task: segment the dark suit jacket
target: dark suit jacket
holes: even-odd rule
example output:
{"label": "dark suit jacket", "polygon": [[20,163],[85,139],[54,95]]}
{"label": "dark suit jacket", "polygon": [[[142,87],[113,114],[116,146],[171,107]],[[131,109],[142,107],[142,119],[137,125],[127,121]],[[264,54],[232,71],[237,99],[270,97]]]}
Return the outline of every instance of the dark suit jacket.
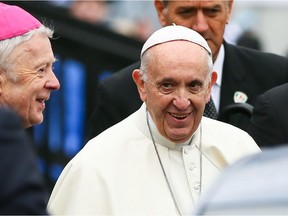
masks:
{"label": "dark suit jacket", "polygon": [[17,215],[15,214],[29,215],[33,214],[40,215],[47,214],[46,207],[48,195],[45,188],[41,173],[39,171],[36,165],[35,155],[26,133],[22,127],[22,124],[18,116],[10,111],[0,109],[0,214],[10,214]]}
{"label": "dark suit jacket", "polygon": [[[223,68],[220,105],[219,115],[228,104],[234,104],[234,93],[237,91],[243,91],[248,97],[248,103],[253,105],[257,96],[261,93],[275,86],[288,82],[288,59],[274,54],[263,53],[258,51],[242,47],[232,45],[224,42],[225,56]],[[142,104],[135,84],[131,75],[132,71],[140,66],[140,61],[118,72],[100,83],[97,92],[96,106],[88,124],[87,135],[86,140],[90,139],[98,134],[107,128],[120,121],[138,109]],[[240,114],[236,114],[229,117],[228,122],[245,130],[250,119]]]}
{"label": "dark suit jacket", "polygon": [[288,83],[282,85],[267,91],[259,96],[256,101],[254,107],[253,113],[251,119],[251,123],[248,128],[249,133],[255,140],[260,147],[269,147],[274,146],[280,144],[288,144]]}

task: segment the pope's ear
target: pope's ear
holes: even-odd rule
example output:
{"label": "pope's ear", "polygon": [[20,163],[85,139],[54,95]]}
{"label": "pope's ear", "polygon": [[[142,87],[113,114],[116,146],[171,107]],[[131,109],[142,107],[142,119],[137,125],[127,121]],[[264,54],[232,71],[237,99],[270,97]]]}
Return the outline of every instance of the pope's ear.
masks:
{"label": "pope's ear", "polygon": [[206,101],[207,103],[210,99],[211,91],[213,85],[216,83],[218,75],[217,76],[217,72],[213,71],[211,75],[211,79],[209,84],[208,86],[208,90],[209,94],[207,94]]}
{"label": "pope's ear", "polygon": [[133,79],[137,87],[140,97],[142,101],[145,101],[146,97],[145,82],[142,78],[142,71],[139,69],[135,69],[132,74]]}
{"label": "pope's ear", "polygon": [[211,75],[211,80],[210,84],[211,88],[210,86],[211,89],[213,85],[216,83],[218,76],[217,72],[213,71]]}

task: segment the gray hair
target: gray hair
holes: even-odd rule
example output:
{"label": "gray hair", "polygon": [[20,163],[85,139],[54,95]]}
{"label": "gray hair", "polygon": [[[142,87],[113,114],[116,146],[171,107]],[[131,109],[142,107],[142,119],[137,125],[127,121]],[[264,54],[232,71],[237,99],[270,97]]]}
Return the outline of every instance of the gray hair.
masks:
{"label": "gray hair", "polygon": [[[170,0],[164,0],[162,1],[163,3],[165,9],[167,7]],[[229,4],[229,0],[226,0],[226,6],[230,5]]]}
{"label": "gray hair", "polygon": [[15,81],[17,78],[15,74],[11,72],[14,66],[15,66],[13,62],[9,61],[9,58],[14,49],[21,43],[30,39],[33,35],[37,34],[41,34],[45,35],[49,38],[52,38],[53,36],[54,31],[51,29],[43,25],[42,25],[38,28],[30,31],[22,35],[7,39],[3,40],[0,40],[0,67],[4,73],[8,76],[13,80]]}
{"label": "gray hair", "polygon": [[[151,53],[149,49],[142,55],[141,60],[140,70],[141,72],[141,79],[145,82],[146,82],[148,78],[147,73],[147,69],[149,65],[151,62]],[[208,82],[212,81],[211,80],[211,76],[213,69],[213,62],[211,53],[210,53],[204,48],[207,58],[207,74]]]}

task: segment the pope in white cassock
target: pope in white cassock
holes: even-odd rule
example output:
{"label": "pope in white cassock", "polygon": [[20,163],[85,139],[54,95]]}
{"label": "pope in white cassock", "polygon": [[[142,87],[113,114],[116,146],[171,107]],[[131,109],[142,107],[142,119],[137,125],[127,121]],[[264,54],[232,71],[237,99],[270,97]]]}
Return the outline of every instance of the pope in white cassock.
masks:
{"label": "pope in white cassock", "polygon": [[119,123],[111,127],[88,142],[82,150],[70,161],[61,174],[53,190],[48,205],[48,210],[53,214],[89,214],[100,215],[104,214],[115,215],[123,214],[162,215],[184,215],[191,214],[200,196],[223,168],[240,158],[261,151],[253,139],[245,132],[231,125],[207,118],[202,116],[205,105],[210,100],[210,91],[217,78],[216,72],[212,72],[212,58],[210,49],[205,39],[193,30],[180,26],[168,26],[158,30],[148,38],[141,51],[141,68],[134,70],[132,76],[138,88],[139,94],[144,103],[140,109]]}

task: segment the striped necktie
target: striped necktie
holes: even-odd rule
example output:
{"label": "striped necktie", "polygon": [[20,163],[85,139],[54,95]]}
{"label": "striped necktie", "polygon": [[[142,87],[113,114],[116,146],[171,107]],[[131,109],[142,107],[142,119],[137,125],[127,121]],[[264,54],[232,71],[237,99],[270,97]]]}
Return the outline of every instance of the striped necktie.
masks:
{"label": "striped necktie", "polygon": [[217,119],[218,114],[213,101],[212,98],[211,98],[209,102],[206,104],[203,116],[208,117],[213,119]]}

